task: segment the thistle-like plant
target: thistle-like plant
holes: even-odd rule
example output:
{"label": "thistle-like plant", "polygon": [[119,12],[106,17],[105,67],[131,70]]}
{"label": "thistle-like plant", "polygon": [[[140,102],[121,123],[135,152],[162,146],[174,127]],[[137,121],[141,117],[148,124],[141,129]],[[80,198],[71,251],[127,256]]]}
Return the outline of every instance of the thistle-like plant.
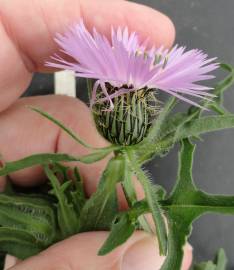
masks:
{"label": "thistle-like plant", "polygon": [[[94,29],[92,34],[88,32],[83,23],[73,26],[65,35],[57,35],[56,40],[64,53],[74,58],[74,62],[69,62],[57,55],[53,57],[54,62],[46,65],[74,70],[78,76],[87,78],[87,85],[90,96],[90,109],[99,132],[110,142],[110,146],[103,148],[95,148],[87,144],[76,134],[51,115],[36,108],[30,108],[61,128],[78,143],[89,149],[92,153],[80,157],[76,157],[63,153],[50,154],[52,153],[38,154],[20,160],[5,163],[0,170],[0,175],[7,175],[15,171],[36,165],[42,165],[51,185],[44,194],[20,194],[10,187],[0,195],[0,249],[21,258],[26,258],[71,235],[85,231],[110,230],[110,235],[99,251],[99,255],[104,255],[125,242],[138,229],[157,235],[161,255],[167,255],[161,270],[180,270],[184,245],[190,235],[193,221],[204,214],[211,212],[234,215],[234,196],[228,196],[208,194],[197,188],[192,177],[193,156],[195,149],[195,142],[204,133],[234,127],[234,116],[222,106],[223,92],[234,83],[234,69],[229,65],[213,63],[215,59],[207,59],[207,55],[197,50],[185,52],[185,48],[177,46],[170,50],[159,48],[147,49],[146,44],[140,44],[135,33],[129,34],[127,29],[112,30],[111,42]],[[153,184],[151,177],[143,168],[144,164],[156,156],[164,156],[176,143],[180,143],[179,166],[174,188],[168,195],[163,187]],[[110,159],[102,175],[96,191],[89,199],[85,194],[78,168],[72,169],[60,163],[74,161],[89,164],[103,159],[109,155]],[[219,66],[229,74],[212,89],[201,85],[196,82],[213,78],[209,73]],[[122,185],[129,207],[126,211],[119,212],[116,188],[118,182]],[[226,260],[222,251],[218,254],[217,267],[214,263],[197,265],[195,269],[225,269]],[[141,184],[146,197],[138,202],[132,179],[134,174]],[[179,99],[189,102],[192,106],[185,112],[175,113],[174,109]],[[163,103],[158,98],[158,94],[162,90],[173,96]],[[152,215],[155,226],[151,226],[145,217],[146,213]],[[192,101],[183,95],[199,98],[201,102]],[[213,113],[208,116],[202,113],[207,109]]]}

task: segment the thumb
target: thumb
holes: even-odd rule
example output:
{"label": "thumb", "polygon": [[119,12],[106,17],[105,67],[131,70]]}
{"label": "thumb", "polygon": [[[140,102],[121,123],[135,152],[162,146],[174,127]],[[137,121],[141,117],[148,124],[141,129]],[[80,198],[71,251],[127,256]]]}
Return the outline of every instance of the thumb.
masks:
{"label": "thumb", "polygon": [[[53,246],[40,254],[22,262],[10,269],[13,270],[62,270],[74,270],[78,269],[83,270],[140,270],[144,269],[147,270],[155,270],[160,269],[165,257],[160,257],[156,249],[157,245],[155,237],[153,237],[142,232],[135,232],[133,236],[124,244],[106,256],[97,256],[97,252],[105,240],[108,234],[107,232],[90,232],[76,235]],[[189,267],[191,262],[192,254],[191,248],[185,248],[185,261],[183,264],[183,270],[187,270]]]}

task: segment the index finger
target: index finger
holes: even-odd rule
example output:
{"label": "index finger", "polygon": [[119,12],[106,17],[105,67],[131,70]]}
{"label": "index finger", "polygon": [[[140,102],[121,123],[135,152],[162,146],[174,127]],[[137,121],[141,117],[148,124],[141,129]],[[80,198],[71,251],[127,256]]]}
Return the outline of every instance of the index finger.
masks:
{"label": "index finger", "polygon": [[145,6],[125,1],[111,0],[33,0],[0,0],[0,38],[1,42],[0,61],[0,75],[1,79],[0,86],[1,91],[0,110],[1,111],[8,107],[17,97],[21,95],[31,81],[32,72],[38,72],[46,71],[44,64],[46,60],[58,50],[53,38],[57,32],[61,33],[65,31],[67,26],[78,21],[82,18],[89,28],[95,27],[104,34],[110,33],[110,26],[120,26],[127,25],[130,30],[139,32],[141,39],[150,38],[151,42],[157,46],[161,45],[170,46],[173,42],[175,34],[174,26],[168,17],[157,11]]}

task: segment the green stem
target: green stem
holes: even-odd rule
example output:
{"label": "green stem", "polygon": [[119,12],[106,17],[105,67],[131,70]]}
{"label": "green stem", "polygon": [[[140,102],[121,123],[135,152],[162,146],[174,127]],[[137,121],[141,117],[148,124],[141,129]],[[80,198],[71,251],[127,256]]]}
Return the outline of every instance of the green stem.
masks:
{"label": "green stem", "polygon": [[162,215],[162,211],[159,204],[157,195],[154,191],[153,187],[148,178],[144,172],[138,164],[134,154],[132,151],[127,151],[126,154],[131,167],[141,184],[144,190],[147,202],[151,212],[155,225],[156,231],[158,238],[160,253],[162,255],[166,255],[167,249],[167,236],[165,223]]}
{"label": "green stem", "polygon": [[[125,157],[124,168],[124,180],[121,184],[129,207],[132,208],[133,206],[137,201],[137,197],[132,181],[132,172],[128,165],[127,159]],[[143,215],[141,215],[138,219],[139,223],[143,230],[151,234],[153,233],[153,231],[150,226],[145,216]]]}

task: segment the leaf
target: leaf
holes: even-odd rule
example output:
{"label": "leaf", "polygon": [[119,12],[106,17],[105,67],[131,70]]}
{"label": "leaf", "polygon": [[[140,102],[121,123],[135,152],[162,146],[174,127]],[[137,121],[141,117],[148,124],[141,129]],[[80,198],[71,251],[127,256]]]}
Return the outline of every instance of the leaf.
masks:
{"label": "leaf", "polygon": [[63,123],[56,119],[51,115],[49,113],[45,112],[38,108],[37,107],[29,106],[29,108],[33,111],[37,112],[38,113],[42,116],[46,118],[52,122],[56,125],[58,126],[64,131],[72,138],[78,143],[82,145],[87,148],[94,149],[93,147],[86,143],[76,134],[70,129],[66,127]]}
{"label": "leaf", "polygon": [[150,180],[138,165],[138,164],[133,154],[129,151],[127,153],[130,165],[131,165],[132,169],[143,187],[148,205],[151,211],[155,225],[159,244],[160,254],[165,255],[166,255],[167,249],[167,236],[165,223],[163,218],[162,213],[160,206],[158,202],[159,199],[156,192],[155,192]]}
{"label": "leaf", "polygon": [[10,162],[6,162],[2,168],[0,170],[0,176],[7,175],[13,172],[23,169],[38,165],[46,164],[54,162],[71,161],[77,161],[77,158],[71,156],[66,154],[56,154],[47,153],[43,154],[37,154],[30,156],[24,158],[19,160]]}
{"label": "leaf", "polygon": [[[224,79],[217,83],[217,84],[214,89],[213,94],[217,96],[210,101],[208,100],[204,100],[202,106],[208,108],[210,108],[217,112],[223,114],[228,112],[222,107],[223,101],[223,95],[225,91],[233,85],[234,81],[234,70],[232,66],[225,64],[220,64],[220,67],[229,73]],[[189,115],[193,115],[195,118],[199,118],[201,115],[204,109],[192,106],[189,110]]]}
{"label": "leaf", "polygon": [[118,207],[116,191],[116,184],[122,180],[123,163],[123,159],[120,157],[113,157],[109,162],[105,170],[102,175],[101,179],[96,192],[87,201],[82,210],[80,218],[80,232],[89,231],[102,230],[109,229],[113,220],[115,216],[118,211]]}
{"label": "leaf", "polygon": [[185,138],[189,138],[189,137],[201,135],[201,134],[220,130],[234,127],[234,115],[226,115],[224,116],[209,116],[198,119],[197,119],[186,125],[182,128],[178,134],[177,139],[177,140]]}
{"label": "leaf", "polygon": [[[86,197],[83,184],[83,181],[79,172],[78,168],[76,166],[74,169],[63,165],[59,163],[53,163],[51,167],[51,169],[56,176],[60,181],[61,183],[59,187],[60,192],[65,199],[66,199],[69,204],[73,205],[74,209],[76,213],[76,214],[78,218],[80,214],[86,200]],[[53,189],[49,192],[55,195],[56,195]]]}
{"label": "leaf", "polygon": [[170,115],[166,121],[164,121],[161,129],[160,138],[164,138],[168,135],[174,133],[181,124],[185,122],[188,118],[189,117],[187,113],[177,113],[173,115]]}
{"label": "leaf", "polygon": [[75,157],[70,155],[57,153],[56,154],[50,153],[37,154],[29,156],[19,160],[10,162],[6,162],[2,168],[0,168],[0,176],[7,175],[16,171],[34,166],[38,165],[42,165],[59,162],[68,162],[75,161],[88,164],[96,162],[104,158],[112,152],[114,150],[111,148],[107,149],[94,151],[93,153],[85,155],[81,157]]}
{"label": "leaf", "polygon": [[208,261],[210,262],[204,262],[194,266],[193,270],[226,270],[227,262],[227,258],[223,249],[220,249],[214,261],[215,262]]}
{"label": "leaf", "polygon": [[98,255],[105,255],[124,243],[128,240],[134,232],[136,227],[136,223],[140,216],[144,214],[149,212],[148,204],[143,200],[144,201],[139,201],[133,205],[133,207],[129,210],[118,215],[117,216],[114,220],[111,227],[111,231],[107,239],[101,248],[98,253]]}
{"label": "leaf", "polygon": [[192,226],[192,222],[202,215],[208,213],[234,214],[234,196],[211,195],[197,189],[194,184],[192,177],[192,171],[193,157],[195,146],[193,145],[187,140],[183,140],[181,150],[179,156],[179,169],[176,184],[172,192],[168,198],[161,203],[168,218],[169,229],[168,242],[169,243],[168,250],[168,254],[161,270],[180,270],[183,257],[183,247],[187,240],[187,239],[191,232]]}
{"label": "leaf", "polygon": [[[64,125],[63,123],[56,119],[51,115],[49,113],[45,112],[38,108],[31,106],[29,106],[30,109],[38,113],[52,122],[56,125],[58,126],[64,131],[72,138],[78,143],[84,146],[85,147],[97,151],[93,153],[93,155],[97,155],[105,152],[109,153],[115,150],[121,149],[121,146],[113,145],[107,147],[101,148],[97,148],[90,145],[86,143],[73,131],[69,128]],[[87,163],[90,163],[88,160]],[[88,158],[88,155],[87,156]]]}
{"label": "leaf", "polygon": [[216,102],[221,105],[222,105],[223,101],[223,93],[233,85],[234,81],[234,70],[233,66],[226,64],[220,64],[220,67],[230,73],[224,78],[224,79],[217,83],[217,84],[214,90],[214,94],[217,95]]}
{"label": "leaf", "polygon": [[11,195],[9,196],[5,194],[1,193],[0,196],[0,226],[8,228],[17,228],[21,230],[24,230],[32,234],[40,245],[45,246],[45,247],[54,242],[57,237],[56,232],[56,227],[55,214],[54,210],[48,201],[44,199],[30,197],[28,196]]}
{"label": "leaf", "polygon": [[66,196],[68,196],[70,195],[72,199],[72,202],[74,206],[76,213],[80,215],[82,209],[86,201],[86,197],[84,188],[83,181],[80,175],[77,166],[74,170],[74,178],[73,182],[75,187],[75,189],[69,192],[71,193]]}
{"label": "leaf", "polygon": [[222,249],[220,249],[215,259],[216,266],[217,264],[216,270],[225,270],[227,265],[227,258],[224,250]]}
{"label": "leaf", "polygon": [[213,262],[209,261],[208,262],[199,264],[200,265],[196,265],[193,269],[194,270],[216,270],[216,267]]}
{"label": "leaf", "polygon": [[105,158],[107,156],[112,152],[114,148],[108,148],[104,149],[104,148],[101,150],[97,150],[93,151],[93,153],[80,157],[78,161],[80,161],[82,163],[89,164],[94,163]]}
{"label": "leaf", "polygon": [[10,228],[0,227],[0,250],[6,252],[11,255],[15,256],[20,259],[25,259],[31,256],[38,254],[43,248],[38,245],[37,240],[33,235],[26,231],[17,229],[15,228]]}
{"label": "leaf", "polygon": [[189,123],[185,122],[185,125],[178,127],[178,131],[176,133],[176,139],[174,134],[170,135],[163,139],[155,143],[150,144],[147,149],[142,147],[140,150],[137,150],[137,155],[139,156],[138,161],[141,164],[151,159],[156,155],[162,155],[165,151],[170,149],[174,145],[175,141],[179,141],[183,139],[193,137],[197,137],[203,134],[210,132],[217,131],[234,127],[234,115],[230,114],[229,115],[215,116],[209,116],[195,119]]}
{"label": "leaf", "polygon": [[58,201],[57,205],[56,203],[57,208],[58,222],[61,233],[61,235],[62,239],[63,239],[69,236],[73,235],[78,232],[79,228],[79,222],[77,214],[75,211],[73,204],[69,203],[66,194],[65,196],[63,185],[62,186],[52,170],[50,169],[48,165],[44,165],[44,170],[52,186],[53,193],[56,197]]}
{"label": "leaf", "polygon": [[111,231],[109,236],[97,254],[102,256],[107,254],[120,245],[121,245],[126,242],[129,237],[133,234],[135,230],[135,226],[134,225],[129,218],[128,214],[123,214],[119,216],[121,217],[117,217],[116,221],[112,224]]}

